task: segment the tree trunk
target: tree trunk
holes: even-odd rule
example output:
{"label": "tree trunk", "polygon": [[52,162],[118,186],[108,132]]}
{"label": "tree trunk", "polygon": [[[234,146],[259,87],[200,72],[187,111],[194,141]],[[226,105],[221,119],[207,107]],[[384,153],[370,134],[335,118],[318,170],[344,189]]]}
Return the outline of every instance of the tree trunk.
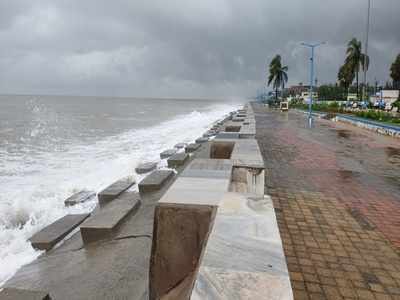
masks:
{"label": "tree trunk", "polygon": [[277,86],[275,91],[276,93],[276,101],[278,101],[278,87]]}
{"label": "tree trunk", "polygon": [[356,72],[356,82],[357,96],[358,102],[360,100],[359,95],[359,83],[358,72]]}

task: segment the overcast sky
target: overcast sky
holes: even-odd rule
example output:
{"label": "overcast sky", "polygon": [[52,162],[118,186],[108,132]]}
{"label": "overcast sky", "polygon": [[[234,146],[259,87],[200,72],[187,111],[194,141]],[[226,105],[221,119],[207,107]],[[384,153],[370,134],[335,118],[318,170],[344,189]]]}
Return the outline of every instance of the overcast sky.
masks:
{"label": "overcast sky", "polygon": [[[34,0],[0,0],[0,93],[137,96],[194,97],[251,96],[265,83],[267,65],[275,54],[281,54],[284,62],[289,66],[289,83],[308,82],[308,52],[299,45],[301,41],[327,41],[328,44],[318,49],[316,61],[319,83],[335,82],[338,68],[344,59],[346,43],[354,36],[364,41],[367,4],[367,0],[140,0]],[[400,51],[400,0],[372,0],[372,24],[370,38],[370,50],[371,64],[369,77],[372,82],[375,77],[382,82],[389,79],[389,66]]]}

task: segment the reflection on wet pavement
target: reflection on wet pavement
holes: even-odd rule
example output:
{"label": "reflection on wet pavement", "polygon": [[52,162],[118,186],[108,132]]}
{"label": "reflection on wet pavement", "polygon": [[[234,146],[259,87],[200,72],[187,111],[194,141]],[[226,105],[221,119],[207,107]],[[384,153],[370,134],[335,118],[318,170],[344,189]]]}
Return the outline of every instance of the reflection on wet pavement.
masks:
{"label": "reflection on wet pavement", "polygon": [[256,111],[257,129],[257,138],[264,157],[269,176],[266,180],[266,185],[269,190],[283,189],[287,191],[306,191],[322,193],[328,197],[334,197],[350,209],[357,209],[363,217],[376,227],[394,244],[400,249],[400,140],[383,136],[348,125],[321,119],[316,119],[314,129],[308,129],[306,125],[306,118],[304,114],[291,111],[284,115],[276,111],[270,111],[259,106]]}

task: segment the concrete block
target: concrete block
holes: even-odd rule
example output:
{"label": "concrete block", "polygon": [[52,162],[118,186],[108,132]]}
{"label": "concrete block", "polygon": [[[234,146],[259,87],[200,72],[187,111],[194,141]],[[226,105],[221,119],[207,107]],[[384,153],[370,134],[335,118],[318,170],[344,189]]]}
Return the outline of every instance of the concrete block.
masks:
{"label": "concrete block", "polygon": [[191,290],[195,281],[200,261],[207,243],[208,237],[211,231],[217,207],[197,205],[199,206],[171,205],[158,205],[155,212],[153,238],[150,265],[149,282],[150,284],[149,299],[153,300],[158,299],[190,299]]}
{"label": "concrete block", "polygon": [[140,164],[135,168],[135,172],[138,174],[142,174],[147,173],[154,170],[157,166],[157,163],[153,162],[145,162]]}
{"label": "concrete block", "polygon": [[186,177],[203,178],[216,179],[221,178],[221,179],[225,178],[227,179],[231,178],[232,172],[232,163],[230,160],[220,159],[195,159],[189,164],[181,174],[181,178]]}
{"label": "concrete block", "polygon": [[168,167],[173,168],[181,166],[186,162],[189,157],[190,156],[186,153],[177,153],[168,159]]}
{"label": "concrete block", "polygon": [[161,189],[164,184],[170,179],[174,176],[174,172],[171,170],[157,170],[155,171],[154,171],[142,180],[139,184],[139,191],[142,193],[152,192]]}
{"label": "concrete block", "polygon": [[160,153],[160,158],[163,159],[167,158],[175,154],[178,151],[175,149],[169,149],[167,150],[166,150]]}
{"label": "concrete block", "polygon": [[137,210],[140,205],[140,197],[138,193],[132,192],[128,192],[119,196],[107,205],[100,209],[80,226],[80,231],[82,239],[85,244],[107,238],[114,232],[127,216]]}
{"label": "concrete block", "polygon": [[127,177],[117,181],[103,190],[98,195],[99,205],[103,205],[116,198],[120,195],[125,191],[135,184],[135,180],[133,178]]}
{"label": "concrete block", "polygon": [[65,206],[72,206],[78,204],[83,203],[90,200],[96,196],[96,193],[91,191],[86,191],[84,190],[74,194],[68,198],[64,201]]}
{"label": "concrete block", "polygon": [[267,299],[294,300],[288,271],[272,200],[268,197],[256,197],[251,194],[227,193],[218,208],[212,233],[210,234],[206,250],[203,257],[191,298],[192,299]]}
{"label": "concrete block", "polygon": [[4,289],[0,291],[0,300],[51,300],[49,293],[41,291],[37,291],[21,289],[11,288],[4,288]]}
{"label": "concrete block", "polygon": [[150,265],[150,299],[190,299],[191,290],[196,279],[199,266],[207,244],[208,237],[212,229],[218,205],[223,198],[228,188],[230,181],[230,175],[216,177],[212,178],[201,176],[211,171],[224,173],[228,169],[233,168],[228,160],[196,159],[187,167],[197,174],[187,177],[181,175],[159,201],[155,211],[153,237]]}
{"label": "concrete block", "polygon": [[202,137],[204,138],[208,138],[216,135],[216,131],[212,130],[207,131],[206,133],[204,133]]}
{"label": "concrete block", "polygon": [[201,137],[197,139],[196,138],[195,143],[197,143],[199,144],[207,142],[209,139],[204,137]]}
{"label": "concrete block", "polygon": [[180,149],[185,148],[185,146],[188,144],[184,143],[179,143],[175,145],[174,148]]}
{"label": "concrete block", "polygon": [[219,133],[216,137],[216,139],[239,139],[239,133],[237,132],[223,132]]}
{"label": "concrete block", "polygon": [[190,144],[185,147],[185,151],[186,153],[190,153],[194,152],[200,148],[202,146],[199,144],[194,143]]}
{"label": "concrete block", "polygon": [[232,121],[235,122],[242,122],[246,119],[242,118],[236,117],[232,117]]}
{"label": "concrete block", "polygon": [[79,214],[75,215],[67,215],[56,221],[35,234],[29,239],[32,245],[36,249],[49,251],[53,247],[72,231],[87,218],[88,218],[90,214]]}

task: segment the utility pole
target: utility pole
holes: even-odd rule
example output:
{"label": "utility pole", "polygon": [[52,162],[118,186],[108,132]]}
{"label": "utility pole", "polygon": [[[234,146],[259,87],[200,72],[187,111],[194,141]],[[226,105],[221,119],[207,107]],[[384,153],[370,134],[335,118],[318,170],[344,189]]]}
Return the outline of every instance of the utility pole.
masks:
{"label": "utility pole", "polygon": [[[370,19],[371,1],[372,0],[368,0],[368,4],[367,21],[366,31],[365,50],[365,55],[367,61],[368,55],[368,51],[369,37]],[[366,62],[365,60],[364,71],[363,86],[363,90],[362,99],[365,100],[367,99],[366,94],[367,76],[367,67]]]}
{"label": "utility pole", "polygon": [[325,42],[320,42],[322,43],[310,44],[306,43],[302,43],[300,44],[311,49],[310,68],[310,89],[309,94],[310,92],[309,107],[308,122],[309,128],[312,128],[313,121],[312,118],[312,113],[313,93],[314,73],[314,64],[315,48],[321,45],[325,44]]}

